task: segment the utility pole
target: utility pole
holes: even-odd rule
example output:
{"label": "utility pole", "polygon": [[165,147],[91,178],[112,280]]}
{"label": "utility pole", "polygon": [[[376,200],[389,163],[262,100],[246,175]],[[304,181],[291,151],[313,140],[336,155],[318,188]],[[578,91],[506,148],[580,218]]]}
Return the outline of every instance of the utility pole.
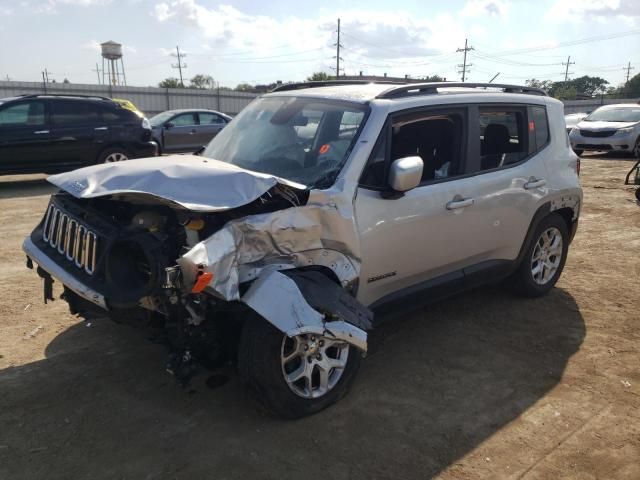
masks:
{"label": "utility pole", "polygon": [[626,82],[624,83],[629,83],[630,71],[634,69],[634,67],[631,67],[630,62],[628,62],[628,66],[625,68],[623,68],[627,71],[626,76]]}
{"label": "utility pole", "polygon": [[563,62],[562,61],[562,65],[566,65],[565,78],[564,83],[568,82],[568,77],[569,71],[568,73],[569,66],[575,64],[575,62],[571,62],[570,59],[571,58],[569,55],[566,64]]}
{"label": "utility pole", "polygon": [[43,84],[44,93],[46,96],[47,92],[47,81],[44,69],[42,72]]}
{"label": "utility pole", "polygon": [[101,84],[100,71],[98,63],[96,63],[96,67],[95,70],[91,70],[96,72],[98,79],[98,84]]}
{"label": "utility pole", "polygon": [[462,82],[465,82],[467,70],[467,66],[472,66],[472,64],[467,65],[467,52],[472,50],[475,49],[471,46],[468,46],[468,41],[469,40],[465,39],[465,47],[463,48],[459,48],[455,51],[458,52],[464,52],[463,60],[463,64],[457,66],[462,68],[463,69],[457,73],[462,73]]}
{"label": "utility pole", "polygon": [[183,68],[187,68],[187,65],[181,61],[185,56],[186,58],[186,54],[182,53],[180,53],[179,48],[180,47],[176,46],[176,54],[172,54],[172,56],[176,57],[178,63],[176,64],[172,64],[172,68],[177,68],[179,71],[180,79],[180,83],[182,87],[184,87],[182,71]]}
{"label": "utility pole", "polygon": [[336,60],[336,68],[335,66],[336,74],[336,79],[339,79],[340,73],[340,60],[342,60],[340,56],[340,48],[344,47],[340,44],[340,36],[341,30],[340,23],[340,19],[338,19],[337,28],[337,41],[335,45],[333,46],[336,46],[336,56],[334,57]]}
{"label": "utility pole", "polygon": [[48,76],[50,72],[49,73],[46,67],[43,71],[43,78],[47,84],[48,82],[49,84],[49,76]]}

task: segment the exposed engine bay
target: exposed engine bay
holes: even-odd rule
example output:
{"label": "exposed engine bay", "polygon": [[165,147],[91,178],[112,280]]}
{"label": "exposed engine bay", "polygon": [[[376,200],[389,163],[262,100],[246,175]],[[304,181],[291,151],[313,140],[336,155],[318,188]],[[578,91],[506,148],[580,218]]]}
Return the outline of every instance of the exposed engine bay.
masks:
{"label": "exposed engine bay", "polygon": [[[311,202],[308,190],[273,181],[272,186],[254,199],[234,208],[188,209],[174,198],[169,200],[143,192],[102,192],[97,195],[81,195],[79,189],[60,192],[52,196],[44,218],[24,244],[29,263],[36,262],[44,284],[45,301],[53,299],[51,286],[55,278],[64,284],[64,297],[73,313],[88,316],[106,310],[113,319],[142,318],[161,326],[171,351],[167,367],[184,384],[193,372],[194,360],[212,366],[234,357],[235,344],[245,316],[258,314],[288,335],[311,334],[330,335],[366,352],[366,332],[371,326],[372,314],[350,294],[357,288],[358,264],[357,255],[344,239],[349,239],[352,219],[340,214],[339,206]],[[54,184],[59,177],[71,177],[72,173],[52,177]]]}

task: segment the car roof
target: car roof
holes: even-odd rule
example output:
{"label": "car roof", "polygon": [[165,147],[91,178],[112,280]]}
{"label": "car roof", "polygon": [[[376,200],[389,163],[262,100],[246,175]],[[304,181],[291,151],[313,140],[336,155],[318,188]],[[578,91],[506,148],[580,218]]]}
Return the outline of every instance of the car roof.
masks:
{"label": "car roof", "polygon": [[228,116],[222,112],[216,111],[217,110],[205,109],[192,108],[189,108],[185,109],[177,109],[167,110],[160,113],[168,113],[172,114],[194,112],[200,112],[213,113],[225,116]]}
{"label": "car roof", "polygon": [[[419,98],[425,99],[429,98],[442,100],[442,95],[465,95],[465,97],[482,95],[485,100],[493,101],[488,97],[503,96],[511,101],[516,97],[521,101],[526,97],[528,102],[532,97],[536,97],[542,101],[534,103],[545,103],[544,99],[549,99],[542,90],[533,88],[504,85],[476,84],[469,83],[468,87],[462,84],[453,82],[449,85],[445,82],[426,83],[422,84],[410,83],[374,83],[340,84],[331,85],[329,81],[327,84],[307,87],[303,84],[294,84],[290,88],[286,85],[264,96],[292,96],[339,100],[363,104],[380,99],[391,99],[396,102],[415,100]],[[522,92],[510,90],[522,88]],[[433,103],[433,101],[428,101],[424,103]]]}

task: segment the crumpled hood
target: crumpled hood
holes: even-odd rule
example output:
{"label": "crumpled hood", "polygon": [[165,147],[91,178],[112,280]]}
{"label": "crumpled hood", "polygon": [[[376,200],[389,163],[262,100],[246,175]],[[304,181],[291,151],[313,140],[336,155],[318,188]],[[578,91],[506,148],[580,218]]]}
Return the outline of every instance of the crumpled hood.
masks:
{"label": "crumpled hood", "polygon": [[591,130],[591,131],[608,130],[616,129],[625,128],[637,125],[638,122],[620,122],[598,121],[582,121],[576,126],[580,129]]}
{"label": "crumpled hood", "polygon": [[251,171],[220,161],[193,155],[172,155],[96,165],[48,177],[48,181],[78,198],[95,198],[110,195],[121,195],[125,197],[150,196],[167,200],[193,211],[211,212],[232,209],[254,201],[278,183],[301,189],[305,187],[270,175]]}

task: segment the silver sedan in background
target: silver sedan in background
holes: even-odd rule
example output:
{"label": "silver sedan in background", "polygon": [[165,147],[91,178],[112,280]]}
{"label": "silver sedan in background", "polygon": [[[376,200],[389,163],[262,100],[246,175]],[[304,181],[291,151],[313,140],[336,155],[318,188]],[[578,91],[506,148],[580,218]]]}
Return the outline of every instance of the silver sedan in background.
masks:
{"label": "silver sedan in background", "polygon": [[160,152],[165,153],[192,153],[207,145],[226,125],[232,118],[224,113],[211,110],[197,109],[183,109],[181,110],[171,110],[160,113],[150,119],[153,133],[153,139],[158,143]]}
{"label": "silver sedan in background", "polygon": [[613,151],[633,154],[640,157],[640,104],[615,104],[600,107],[577,124],[569,133],[570,143],[575,153],[580,155],[585,151]]}

